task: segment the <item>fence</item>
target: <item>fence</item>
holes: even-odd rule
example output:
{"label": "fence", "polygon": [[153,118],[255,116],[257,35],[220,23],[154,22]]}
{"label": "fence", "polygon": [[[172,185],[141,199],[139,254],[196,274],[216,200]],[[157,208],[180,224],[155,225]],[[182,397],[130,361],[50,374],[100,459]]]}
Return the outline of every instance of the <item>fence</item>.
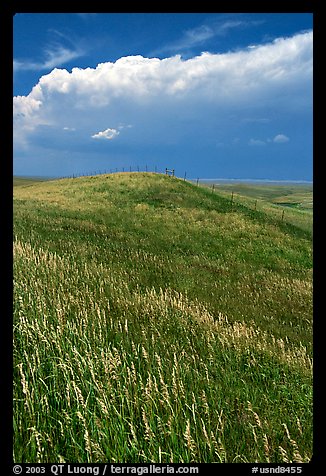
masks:
{"label": "fence", "polygon": [[171,176],[175,176],[175,169],[170,169],[166,168],[165,171],[165,175]]}
{"label": "fence", "polygon": [[[132,172],[148,172],[160,174],[163,174],[174,177],[176,176],[174,168],[170,169],[166,167],[162,169],[156,165],[151,167],[146,164],[141,166],[139,165],[135,165],[126,167],[126,166],[118,168],[118,167],[107,169],[101,170],[97,170],[86,172],[82,172],[59,176],[53,179],[68,179],[82,177],[87,177],[97,175],[104,175],[117,173]],[[186,180],[187,173],[184,172],[183,180]]]}
{"label": "fence", "polygon": [[[137,165],[131,166],[125,167],[118,168],[118,167],[108,169],[91,171],[87,172],[82,172],[65,175],[55,178],[58,179],[67,179],[82,177],[87,177],[97,175],[104,175],[125,172],[149,172],[162,174],[165,173],[167,169],[163,170],[159,169],[156,165],[152,167],[148,167],[148,165],[141,166]],[[174,169],[172,169],[173,175],[174,177]]]}

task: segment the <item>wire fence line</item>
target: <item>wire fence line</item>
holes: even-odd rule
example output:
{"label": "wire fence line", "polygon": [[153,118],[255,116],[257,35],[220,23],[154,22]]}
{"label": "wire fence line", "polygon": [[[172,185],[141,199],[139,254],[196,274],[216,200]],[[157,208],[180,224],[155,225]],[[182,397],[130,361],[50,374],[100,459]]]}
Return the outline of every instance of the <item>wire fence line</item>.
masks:
{"label": "wire fence line", "polygon": [[163,169],[155,165],[154,167],[150,167],[147,165],[130,165],[126,167],[115,167],[107,169],[95,170],[86,172],[76,173],[60,176],[55,179],[68,179],[82,177],[86,177],[98,175],[105,175],[117,173],[132,172],[150,172],[155,173],[162,174],[166,173],[166,168]]}
{"label": "wire fence line", "polygon": [[[187,180],[187,175],[187,170],[180,176],[176,174],[176,169],[167,167],[152,166],[144,165],[132,165],[121,167],[116,167],[108,168],[97,170],[93,170],[86,172],[75,172],[71,174],[59,176],[52,179],[60,180],[58,179],[68,179],[82,177],[86,177],[98,175],[104,175],[117,173],[132,172],[148,172],[162,174],[175,177],[180,179]],[[198,183],[204,179],[196,178],[188,179],[188,181],[192,182],[196,182],[197,186],[200,184]]]}
{"label": "wire fence line", "polygon": [[147,165],[130,165],[126,167],[115,167],[96,170],[85,172],[75,172],[71,174],[54,177],[53,180],[68,179],[72,179],[82,177],[87,177],[99,175],[105,175],[118,173],[133,172],[147,172],[152,173],[163,174],[192,182],[196,181],[196,184],[199,185],[200,178],[194,179],[195,178],[187,179],[187,170],[179,177],[176,173],[176,169],[173,168],[153,166],[149,166]]}

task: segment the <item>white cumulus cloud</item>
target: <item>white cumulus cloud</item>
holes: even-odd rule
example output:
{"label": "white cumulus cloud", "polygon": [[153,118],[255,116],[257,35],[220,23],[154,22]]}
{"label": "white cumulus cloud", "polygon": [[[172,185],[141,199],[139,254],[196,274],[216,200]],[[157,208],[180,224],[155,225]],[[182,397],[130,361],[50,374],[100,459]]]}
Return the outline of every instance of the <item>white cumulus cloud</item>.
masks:
{"label": "white cumulus cloud", "polygon": [[79,99],[79,105],[103,107],[118,98],[130,98],[134,101],[166,96],[178,96],[180,92],[197,95],[218,101],[251,98],[271,88],[310,78],[312,71],[312,33],[308,32],[291,38],[281,39],[254,49],[221,54],[203,53],[199,56],[184,61],[179,55],[163,59],[153,58],[146,58],[140,55],[123,57],[114,62],[101,63],[95,68],[73,68],[70,74],[66,69],[54,69],[49,74],[42,76],[29,95],[35,99],[49,101],[54,94],[70,94]]}
{"label": "white cumulus cloud", "polygon": [[108,129],[99,132],[91,136],[92,138],[97,139],[104,139],[111,140],[118,136],[121,133],[115,129],[108,128]]}
{"label": "white cumulus cloud", "polygon": [[283,134],[279,134],[274,137],[273,142],[278,143],[285,143],[289,141],[290,140],[290,138]]}
{"label": "white cumulus cloud", "polygon": [[[41,77],[28,95],[14,97],[14,122],[15,146],[42,143],[42,147],[50,147],[50,129],[53,133],[51,147],[56,148],[60,141],[68,140],[68,136],[75,136],[71,147],[85,148],[85,137],[94,146],[92,139],[115,140],[123,127],[131,127],[123,139],[137,141],[142,144],[147,141],[176,143],[179,139],[181,124],[189,128],[199,119],[211,123],[220,121],[224,123],[226,112],[232,109],[232,113],[241,120],[240,110],[246,115],[266,114],[263,109],[281,111],[287,108],[295,111],[298,104],[310,107],[311,100],[310,96],[312,77],[312,31],[298,34],[288,38],[282,38],[255,48],[220,54],[205,53],[185,60],[178,55],[162,59],[139,56],[122,57],[114,62],[99,63],[95,68],[74,68],[70,71],[56,68]],[[48,53],[46,60],[48,67],[54,63],[54,59],[62,61],[69,57],[69,52],[58,49]],[[279,133],[273,140],[277,143],[285,142],[289,138]],[[63,127],[67,125],[76,130],[76,134],[63,133]],[[264,145],[257,139],[252,139],[249,145]],[[196,138],[196,133],[185,132],[184,137]],[[107,124],[116,124],[116,128],[106,128]],[[49,134],[48,139],[44,139],[44,130]],[[206,34],[205,30],[196,33]]]}

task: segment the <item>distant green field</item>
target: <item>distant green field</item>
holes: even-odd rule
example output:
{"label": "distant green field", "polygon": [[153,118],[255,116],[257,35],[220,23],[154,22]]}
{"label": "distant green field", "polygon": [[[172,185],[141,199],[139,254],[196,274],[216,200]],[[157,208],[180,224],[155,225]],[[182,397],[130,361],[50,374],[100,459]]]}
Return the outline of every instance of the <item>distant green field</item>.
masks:
{"label": "distant green field", "polygon": [[13,186],[16,187],[20,187],[33,185],[39,182],[42,182],[50,179],[39,177],[26,177],[14,176],[13,179]]}
{"label": "distant green field", "polygon": [[266,184],[262,185],[250,184],[239,184],[216,184],[219,190],[232,191],[237,194],[267,201],[274,204],[280,205],[297,207],[301,209],[312,211],[313,203],[313,185],[270,185]]}
{"label": "distant green field", "polygon": [[313,218],[312,214],[313,210],[313,186],[308,184],[307,185],[297,184],[292,185],[287,184],[283,185],[265,184],[239,183],[203,182],[202,185],[211,189],[214,184],[214,193],[217,192],[231,199],[233,193],[233,200],[254,209],[259,209],[267,212],[286,221],[307,230],[308,229],[312,230]]}
{"label": "distant green field", "polygon": [[14,188],[14,461],[31,463],[60,462],[186,463],[195,462],[231,462],[302,463],[312,459],[312,213],[288,207],[282,217],[282,208],[269,201],[290,195],[289,191],[237,189],[231,202],[229,189],[201,187],[179,179],[151,173],[120,173],[116,174],[39,182]]}

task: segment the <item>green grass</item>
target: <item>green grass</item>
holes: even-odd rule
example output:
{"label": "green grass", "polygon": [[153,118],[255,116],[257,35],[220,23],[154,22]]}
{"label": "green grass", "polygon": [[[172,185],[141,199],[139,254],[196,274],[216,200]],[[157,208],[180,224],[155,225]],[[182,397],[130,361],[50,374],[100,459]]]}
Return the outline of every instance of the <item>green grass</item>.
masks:
{"label": "green grass", "polygon": [[310,461],[312,450],[312,255],[311,230],[299,220],[288,222],[266,209],[262,200],[255,210],[239,200],[231,204],[229,196],[173,178],[155,174],[126,173],[36,183],[30,187],[14,187],[14,298],[15,367],[14,386],[14,458],[16,462],[243,462],[261,462]]}

